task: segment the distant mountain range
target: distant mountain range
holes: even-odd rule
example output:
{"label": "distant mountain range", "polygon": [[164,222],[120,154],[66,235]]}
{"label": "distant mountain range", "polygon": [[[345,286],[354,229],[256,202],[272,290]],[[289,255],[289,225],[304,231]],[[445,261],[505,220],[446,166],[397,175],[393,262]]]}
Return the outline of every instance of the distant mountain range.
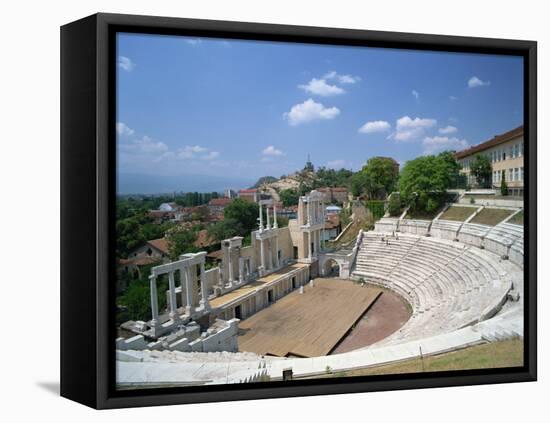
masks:
{"label": "distant mountain range", "polygon": [[222,192],[225,188],[240,189],[247,188],[253,185],[257,178],[223,176],[190,175],[166,176],[126,173],[118,174],[117,187],[117,194],[156,194],[178,192]]}

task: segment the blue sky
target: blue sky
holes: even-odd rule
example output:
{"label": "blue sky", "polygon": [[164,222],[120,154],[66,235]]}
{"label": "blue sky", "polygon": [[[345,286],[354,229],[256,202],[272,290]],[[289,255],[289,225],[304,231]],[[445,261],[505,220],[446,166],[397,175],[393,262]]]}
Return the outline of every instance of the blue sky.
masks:
{"label": "blue sky", "polygon": [[240,188],[265,175],[279,176],[302,168],[309,154],[314,165],[358,170],[370,156],[392,156],[401,163],[420,155],[436,153],[445,149],[459,150],[523,124],[523,63],[518,57],[262,42],[129,34],[118,34],[117,149],[118,153],[119,192],[154,192],[180,190],[220,190],[226,187]]}

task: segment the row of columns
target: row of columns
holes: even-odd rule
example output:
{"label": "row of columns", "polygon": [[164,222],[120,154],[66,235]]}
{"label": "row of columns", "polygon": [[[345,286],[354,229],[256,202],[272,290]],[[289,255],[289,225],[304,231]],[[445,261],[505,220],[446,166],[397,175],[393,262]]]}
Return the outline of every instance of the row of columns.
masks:
{"label": "row of columns", "polygon": [[273,203],[273,225],[271,222],[271,218],[269,205],[267,203],[265,209],[266,213],[266,217],[267,223],[265,229],[263,222],[263,205],[261,201],[259,204],[259,232],[261,233],[265,230],[276,229],[278,228],[277,215],[277,210],[276,205],[277,204]]}
{"label": "row of columns", "polygon": [[[234,280],[235,280],[234,276],[232,252],[233,251],[232,247],[228,247],[227,251],[226,264],[227,262],[228,281],[231,285]],[[238,278],[239,283],[244,282],[245,274],[244,257],[238,257]],[[247,269],[250,273],[250,264]],[[221,278],[221,273],[220,276]]]}
{"label": "row of columns", "polygon": [[307,199],[306,207],[307,225],[316,224],[321,223],[319,222],[324,222],[324,212],[323,203],[320,201]]}
{"label": "row of columns", "polygon": [[[260,264],[263,269],[269,270],[280,267],[278,248],[278,237],[276,236],[269,239],[269,249],[265,245],[266,239],[260,239]],[[275,258],[273,258],[273,238],[274,240],[275,254]],[[267,253],[267,261],[266,258],[266,251]]]}
{"label": "row of columns", "polygon": [[[179,320],[179,316],[177,310],[177,302],[175,282],[175,272],[180,271],[181,287],[181,295],[182,305],[185,305],[185,314],[189,316],[196,310],[193,303],[194,281],[194,272],[196,273],[196,266],[200,266],[200,277],[199,275],[201,296],[199,306],[206,310],[209,307],[208,302],[204,260],[199,264],[194,264],[183,266],[177,269],[167,272],[169,285],[169,316],[174,321]],[[159,324],[158,318],[159,316],[158,303],[157,280],[158,275],[153,274],[149,276],[150,283],[151,305],[152,318],[151,323],[154,328]]]}

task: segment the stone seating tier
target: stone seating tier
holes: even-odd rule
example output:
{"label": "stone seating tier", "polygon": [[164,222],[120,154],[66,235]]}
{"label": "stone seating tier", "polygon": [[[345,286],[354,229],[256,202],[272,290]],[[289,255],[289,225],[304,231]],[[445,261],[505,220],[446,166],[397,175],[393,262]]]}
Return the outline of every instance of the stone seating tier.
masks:
{"label": "stone seating tier", "polygon": [[[353,274],[355,278],[363,277],[366,281],[392,290],[401,296],[411,304],[413,311],[411,318],[400,330],[375,345],[392,344],[444,333],[478,322],[500,307],[511,287],[511,279],[499,264],[499,258],[489,252],[457,242],[405,233],[398,234],[398,238],[385,234],[366,232],[358,252]],[[389,245],[381,241],[382,236],[389,238]]]}

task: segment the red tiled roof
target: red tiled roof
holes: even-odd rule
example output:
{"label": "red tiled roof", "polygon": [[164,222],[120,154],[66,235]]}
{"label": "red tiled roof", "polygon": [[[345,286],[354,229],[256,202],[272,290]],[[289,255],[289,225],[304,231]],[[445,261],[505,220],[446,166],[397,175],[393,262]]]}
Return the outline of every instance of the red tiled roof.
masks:
{"label": "red tiled roof", "polygon": [[213,198],[215,199],[211,199],[208,204],[210,206],[217,206],[224,207],[228,205],[232,200],[233,199],[227,198]]}
{"label": "red tiled roof", "polygon": [[239,190],[239,194],[252,194],[257,192],[257,189],[241,189],[243,190]]}
{"label": "red tiled roof", "polygon": [[158,238],[160,239],[151,240],[147,241],[147,243],[163,253],[168,254],[169,254],[169,244],[168,239],[164,238]]}
{"label": "red tiled roof", "polygon": [[141,266],[156,263],[160,261],[158,258],[145,256],[146,257],[140,257],[125,259],[120,259],[119,262],[120,265],[132,265]]}
{"label": "red tiled roof", "polygon": [[492,139],[473,146],[467,149],[455,153],[455,158],[460,159],[465,157],[482,151],[494,146],[496,146],[523,135],[524,131],[523,125],[520,126],[502,134],[494,136]]}
{"label": "red tiled roof", "polygon": [[161,217],[173,215],[173,211],[152,210],[149,210],[147,214],[153,217]]}

